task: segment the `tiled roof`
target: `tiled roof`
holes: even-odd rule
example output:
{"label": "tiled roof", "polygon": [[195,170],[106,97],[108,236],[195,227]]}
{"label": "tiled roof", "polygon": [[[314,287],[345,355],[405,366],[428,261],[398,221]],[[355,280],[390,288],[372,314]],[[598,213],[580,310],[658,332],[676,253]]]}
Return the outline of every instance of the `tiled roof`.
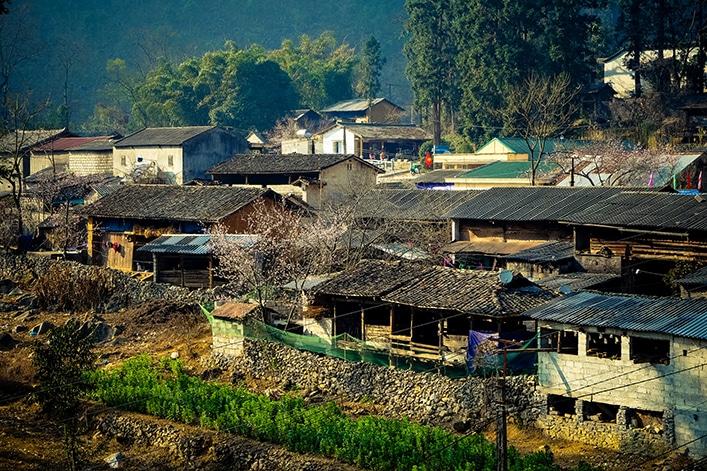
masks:
{"label": "tiled roof", "polygon": [[696,285],[707,289],[707,267],[702,267],[678,279],[674,282],[679,285],[687,285],[694,286]]}
{"label": "tiled roof", "polygon": [[707,340],[707,299],[703,298],[680,299],[672,298],[653,298],[624,295],[610,295],[587,292],[580,292],[558,298],[548,303],[525,312],[530,318],[579,326],[607,327],[634,331],[659,333]]}
{"label": "tiled roof", "polygon": [[707,196],[698,195],[694,196],[675,193],[643,192],[621,192],[601,200],[596,201],[581,210],[570,213],[559,219],[571,223],[592,225],[596,224],[628,228],[643,228],[684,231],[707,231]]}
{"label": "tiled roof", "polygon": [[115,143],[115,147],[119,148],[124,147],[151,146],[165,145],[178,146],[183,144],[184,142],[217,127],[213,126],[191,126],[188,127],[145,128],[125,137]]}
{"label": "tiled roof", "polygon": [[483,192],[472,200],[447,213],[445,217],[463,219],[472,219],[488,221],[556,221],[565,220],[570,216],[608,198],[609,196],[622,192],[621,188],[607,187],[586,188],[572,187],[567,188],[536,186],[537,187],[492,188]]}
{"label": "tiled roof", "polygon": [[573,273],[561,274],[547,277],[534,281],[539,285],[557,291],[566,286],[571,292],[575,292],[592,288],[609,281],[621,279],[619,275],[603,273],[588,273],[582,272],[580,273]]}
{"label": "tiled roof", "polygon": [[[172,234],[168,235],[162,235],[136,250],[151,253],[167,254],[190,255],[203,255],[212,253],[210,244],[211,236],[208,234],[199,234],[195,235],[187,234]],[[226,237],[232,241],[243,246],[251,246],[255,241],[257,236],[244,234],[227,234]]]}
{"label": "tiled roof", "polygon": [[432,139],[432,134],[422,128],[413,125],[399,124],[386,124],[364,123],[340,123],[337,127],[345,127],[347,131],[365,139],[402,140],[418,140],[422,141]]}
{"label": "tiled roof", "polygon": [[381,218],[401,220],[444,220],[443,215],[480,194],[480,191],[446,191],[424,190],[377,189],[366,194],[357,206],[357,216],[363,218]]}
{"label": "tiled roof", "polygon": [[510,260],[523,261],[531,263],[537,263],[557,261],[569,259],[574,257],[574,246],[573,242],[563,241],[553,241],[542,244],[507,255],[505,259]]}
{"label": "tiled roof", "polygon": [[273,194],[270,190],[259,188],[231,187],[227,186],[190,186],[168,185],[125,185],[118,190],[81,209],[81,213],[90,216],[106,218],[142,219],[157,220],[192,221],[208,223],[217,222],[247,206],[267,194]]}
{"label": "tiled roof", "polygon": [[308,173],[317,172],[350,159],[354,159],[377,169],[379,173],[385,172],[353,155],[347,154],[240,154],[209,169],[205,173],[217,175],[273,174],[292,173]]}
{"label": "tiled roof", "polygon": [[316,286],[312,291],[318,294],[373,298],[385,302],[412,306],[422,309],[449,310],[463,313],[496,316],[516,315],[556,297],[553,292],[541,288],[518,275],[507,285],[501,284],[497,272],[464,270],[435,266],[419,265],[399,262],[395,263],[371,260],[361,262],[355,267]]}
{"label": "tiled roof", "polygon": [[442,253],[458,254],[462,254],[466,253],[471,254],[501,255],[508,255],[537,246],[543,242],[539,241],[504,241],[486,240],[485,239],[470,241],[457,241],[449,243],[442,247]]}

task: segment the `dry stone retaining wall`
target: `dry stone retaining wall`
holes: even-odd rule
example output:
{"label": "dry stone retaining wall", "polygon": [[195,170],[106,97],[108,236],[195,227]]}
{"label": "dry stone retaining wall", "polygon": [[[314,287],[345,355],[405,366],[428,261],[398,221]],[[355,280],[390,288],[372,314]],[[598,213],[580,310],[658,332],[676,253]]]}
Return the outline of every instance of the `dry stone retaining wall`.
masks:
{"label": "dry stone retaining wall", "polygon": [[[218,368],[229,369],[234,375],[235,381],[248,377],[278,385],[281,390],[298,389],[304,396],[374,404],[383,408],[383,416],[394,418],[408,418],[414,421],[447,427],[481,429],[494,419],[494,400],[498,391],[495,378],[474,378],[454,379],[438,374],[416,372],[378,366],[362,362],[350,362],[309,352],[296,350],[267,341],[243,339],[243,355],[236,357],[227,356],[215,350],[211,359]],[[533,425],[538,418],[544,402],[541,396],[535,390],[536,381],[534,376],[507,377],[506,394],[510,412],[517,420]]]}

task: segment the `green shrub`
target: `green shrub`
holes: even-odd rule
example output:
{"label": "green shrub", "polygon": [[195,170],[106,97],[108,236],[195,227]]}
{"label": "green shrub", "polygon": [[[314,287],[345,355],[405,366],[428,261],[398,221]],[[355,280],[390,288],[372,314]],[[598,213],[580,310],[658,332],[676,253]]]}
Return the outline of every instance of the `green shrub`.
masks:
{"label": "green shrub", "polygon": [[[316,453],[367,469],[385,471],[431,470],[488,471],[495,469],[494,446],[480,434],[459,437],[440,428],[421,425],[405,420],[392,420],[369,416],[355,420],[347,417],[334,402],[310,408],[301,397],[288,395],[277,401],[230,386],[205,383],[198,378],[187,375],[181,362],[167,358],[156,362],[144,355],[128,361],[118,370],[98,372],[92,376],[97,385],[92,396],[110,406],[134,410],[177,421],[189,423],[197,421],[203,426],[281,445],[291,451],[302,453]],[[553,464],[553,455],[548,451],[522,456],[511,448],[509,452],[509,471],[558,471],[559,467]],[[583,467],[581,471],[597,471]]]}

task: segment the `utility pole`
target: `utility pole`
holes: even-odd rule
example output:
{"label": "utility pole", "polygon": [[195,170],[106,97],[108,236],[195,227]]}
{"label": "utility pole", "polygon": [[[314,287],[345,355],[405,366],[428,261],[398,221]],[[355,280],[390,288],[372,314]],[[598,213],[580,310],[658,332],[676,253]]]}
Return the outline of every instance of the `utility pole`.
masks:
{"label": "utility pole", "polygon": [[502,376],[499,377],[497,383],[497,405],[496,440],[496,471],[507,471],[507,430],[506,426],[507,418],[505,398],[505,390],[507,362],[507,344],[500,338],[499,342],[503,343],[503,367]]}

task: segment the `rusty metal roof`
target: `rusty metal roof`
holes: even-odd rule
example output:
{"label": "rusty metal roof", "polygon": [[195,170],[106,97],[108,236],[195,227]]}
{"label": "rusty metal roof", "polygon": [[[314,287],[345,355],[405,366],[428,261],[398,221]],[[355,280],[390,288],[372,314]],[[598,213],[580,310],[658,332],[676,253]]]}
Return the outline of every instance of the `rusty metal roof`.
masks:
{"label": "rusty metal roof", "polygon": [[534,319],[580,326],[604,327],[643,332],[651,332],[707,340],[707,298],[655,298],[625,295],[612,295],[589,292],[580,292],[557,298],[545,304],[526,311],[525,315]]}

